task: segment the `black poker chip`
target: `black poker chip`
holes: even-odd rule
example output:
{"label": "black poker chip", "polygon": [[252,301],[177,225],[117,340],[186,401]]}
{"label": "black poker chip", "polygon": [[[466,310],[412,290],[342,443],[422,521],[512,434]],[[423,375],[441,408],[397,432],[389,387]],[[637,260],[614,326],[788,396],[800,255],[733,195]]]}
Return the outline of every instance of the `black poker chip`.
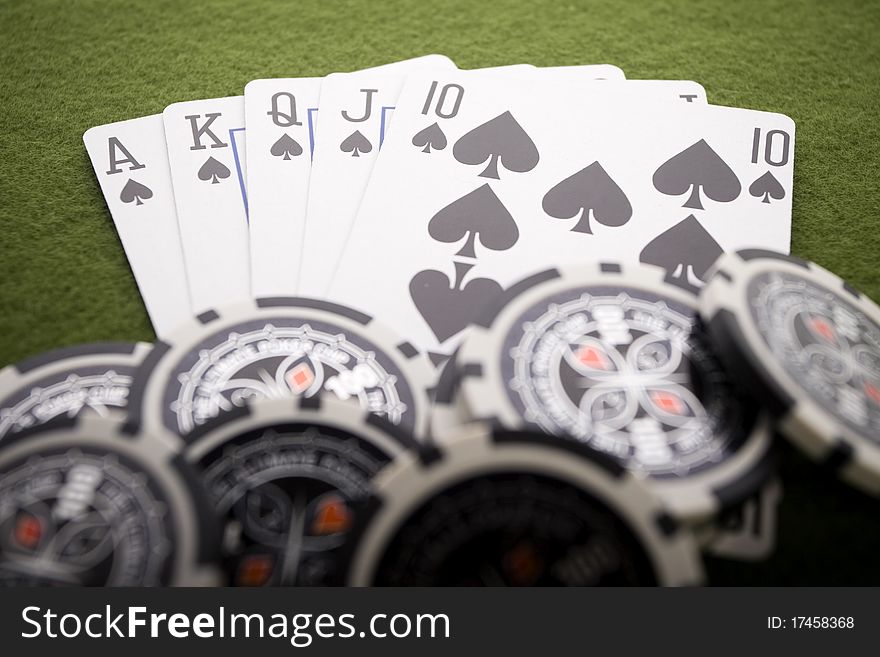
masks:
{"label": "black poker chip", "polygon": [[355,399],[361,407],[418,436],[425,434],[429,415],[427,389],[431,385],[432,369],[427,358],[385,326],[366,315],[346,307],[316,299],[271,298],[246,301],[203,314],[156,344],[134,381],[130,411],[133,422],[143,422],[148,426],[157,425],[183,436],[214,417],[257,398],[310,397],[326,392],[344,400]]}
{"label": "black poker chip", "polygon": [[760,250],[746,250],[722,256],[700,298],[700,312],[726,364],[778,419],[778,430],[811,458],[837,470],[850,483],[874,495],[880,495],[880,307],[836,275],[811,262],[775,252]]}
{"label": "black poker chip", "polygon": [[461,391],[461,382],[463,375],[459,360],[460,349],[456,349],[443,365],[432,393],[432,402],[430,418],[430,436],[435,437],[442,437],[473,420],[472,414],[464,401]]}
{"label": "black poker chip", "polygon": [[221,580],[216,560],[219,538],[215,517],[197,476],[171,444],[141,432],[129,432],[121,416],[103,417],[88,412],[64,417],[7,436],[0,445],[0,586],[194,586],[218,585]]}
{"label": "black poker chip", "polygon": [[[469,331],[455,360],[456,373],[447,378],[460,380],[460,398],[448,405],[447,421],[450,414],[492,422],[509,429],[529,428],[580,442],[608,455],[649,480],[675,517],[697,525],[712,519],[721,510],[741,503],[771,477],[774,463],[769,419],[751,400],[740,394],[719,362],[697,319],[697,295],[666,281],[662,268],[636,264],[598,264],[543,272],[512,287]],[[442,385],[437,390],[448,399],[454,399]]]}
{"label": "black poker chip", "polygon": [[641,480],[610,459],[584,445],[533,432],[494,430],[484,423],[474,423],[443,439],[436,447],[403,454],[377,476],[373,496],[350,537],[345,583],[356,586],[517,586],[690,585],[702,582],[701,564],[692,534],[672,519]]}
{"label": "black poker chip", "polygon": [[337,584],[344,553],[342,549],[362,503],[372,495],[373,478],[399,454],[417,444],[407,431],[364,409],[352,400],[344,402],[327,393],[313,397],[254,400],[197,428],[186,436],[185,457],[200,469],[210,500],[223,524],[222,559],[228,583],[235,586],[315,586]]}
{"label": "black poker chip", "polygon": [[129,392],[135,372],[151,348],[150,344],[118,342],[80,345],[49,352],[0,369],[0,441],[8,434],[38,426],[59,417],[70,417],[86,412],[104,416],[116,412],[124,412],[128,404]]}

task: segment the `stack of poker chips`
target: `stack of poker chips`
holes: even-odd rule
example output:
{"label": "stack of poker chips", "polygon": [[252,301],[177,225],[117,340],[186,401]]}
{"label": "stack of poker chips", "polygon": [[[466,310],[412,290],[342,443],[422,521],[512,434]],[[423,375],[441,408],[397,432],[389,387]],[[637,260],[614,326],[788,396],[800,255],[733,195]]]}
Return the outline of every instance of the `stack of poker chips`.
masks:
{"label": "stack of poker chips", "polygon": [[0,371],[0,583],[50,585],[689,585],[703,583],[703,554],[751,561],[768,556],[774,545],[780,485],[773,454],[782,438],[870,495],[880,495],[880,308],[838,277],[810,262],[773,252],[752,250],[722,255],[699,293],[681,287],[660,268],[636,263],[598,263],[534,274],[494,299],[439,374],[430,360],[379,320],[345,307],[308,299],[257,300],[205,313],[156,344],[86,345],[39,356]]}

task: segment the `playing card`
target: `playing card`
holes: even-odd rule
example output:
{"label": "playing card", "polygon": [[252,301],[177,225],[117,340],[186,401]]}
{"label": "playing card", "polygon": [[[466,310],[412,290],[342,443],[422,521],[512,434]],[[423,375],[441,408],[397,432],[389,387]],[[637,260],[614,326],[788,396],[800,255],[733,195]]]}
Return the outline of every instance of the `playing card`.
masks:
{"label": "playing card", "polygon": [[[722,249],[758,246],[787,251],[790,237],[794,123],[782,115],[691,103],[700,86],[689,82],[640,81],[513,85],[489,78],[470,84],[466,73],[410,77],[397,104],[393,127],[384,144],[329,293],[332,300],[349,303],[392,324],[420,348],[449,354],[463,329],[498,287],[505,288],[533,272],[555,266],[595,260],[634,260],[661,234],[685,221],[702,227]],[[692,284],[700,265],[689,248],[691,238],[650,249],[676,279]],[[436,122],[449,146],[428,151],[415,138]],[[760,181],[769,172],[779,189]]]}
{"label": "playing card", "polygon": [[296,295],[296,282],[315,134],[316,116],[322,78],[289,78],[285,79],[264,79],[252,81],[245,87],[245,110],[247,162],[247,186],[251,263],[251,287],[254,297],[291,296]]}
{"label": "playing card", "polygon": [[90,128],[82,137],[155,331],[159,337],[164,337],[179,324],[192,316],[185,266],[181,247],[161,114]]}
{"label": "playing card", "polygon": [[[316,130],[319,102],[322,91],[322,78],[277,78],[251,81],[245,88],[245,121],[247,128],[247,197],[250,239],[251,289],[254,297],[291,296],[297,294],[309,185],[317,136]],[[441,55],[428,55],[364,70],[369,71],[407,71],[422,67],[455,67],[451,60]],[[367,98],[368,106],[374,99],[371,91]],[[353,145],[359,137],[355,136],[350,141]]]}
{"label": "playing card", "polygon": [[[380,147],[388,128],[396,100],[406,76],[413,68],[412,62],[401,62],[371,70],[327,75],[321,89],[321,130],[316,140],[315,156],[312,166],[297,292],[304,296],[321,297],[326,291],[330,275],[334,270]],[[431,60],[422,62],[422,67],[455,68],[451,60]]]}
{"label": "playing card", "polygon": [[163,111],[163,120],[183,253],[190,286],[190,295],[193,311],[197,314],[247,297],[250,293],[250,282],[245,182],[246,173],[242,134],[244,130],[244,102],[242,96],[184,102],[171,105]]}
{"label": "playing card", "polygon": [[[330,279],[337,266],[380,148],[389,129],[395,105],[407,73],[385,67],[381,70],[327,76],[321,90],[322,123],[313,164],[298,293],[307,296],[321,297],[326,295]],[[612,65],[593,65],[541,68],[526,63],[466,71],[469,80],[490,76],[524,84],[532,78],[561,80],[623,78],[622,70]],[[435,122],[421,131],[413,139],[413,143],[427,150],[441,150],[446,147],[445,135]]]}

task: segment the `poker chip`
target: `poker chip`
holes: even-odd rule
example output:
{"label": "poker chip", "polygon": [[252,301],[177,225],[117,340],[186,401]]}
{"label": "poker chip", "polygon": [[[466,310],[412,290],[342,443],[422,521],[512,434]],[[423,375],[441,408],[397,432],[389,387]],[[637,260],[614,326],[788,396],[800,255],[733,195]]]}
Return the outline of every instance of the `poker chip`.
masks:
{"label": "poker chip", "polygon": [[778,430],[806,454],[838,471],[846,481],[874,495],[880,495],[880,307],[833,274],[813,263],[783,254],[760,250],[747,250],[725,255],[717,264],[700,300],[700,312],[728,367],[754,392],[778,419]]}
{"label": "poker chip", "polygon": [[342,399],[357,399],[362,407],[420,437],[427,431],[428,391],[432,374],[428,358],[371,317],[342,306],[315,299],[269,298],[239,303],[219,310],[206,312],[174,333],[167,341],[158,341],[133,384],[132,422],[157,423],[182,436],[221,412],[239,407],[252,398],[311,397],[324,390]]}
{"label": "poker chip", "polygon": [[58,417],[72,416],[87,411],[103,416],[115,410],[123,410],[127,406],[130,386],[136,369],[152,346],[144,343],[123,343],[119,342],[81,345],[45,353],[0,370],[0,441],[8,434],[40,425]]}
{"label": "poker chip", "polygon": [[779,504],[783,494],[783,487],[779,477],[773,477],[756,493],[743,503],[725,511],[717,517],[701,539],[701,547],[705,553],[717,557],[742,561],[757,561],[765,559],[771,555],[776,545],[778,525]]}
{"label": "poker chip", "polygon": [[347,584],[360,586],[435,585],[690,585],[702,582],[702,569],[690,531],[670,517],[639,478],[605,455],[577,442],[527,431],[492,430],[487,423],[474,423],[438,442],[436,448],[404,453],[375,478],[375,493],[358,519],[358,529],[350,534]]}
{"label": "poker chip", "polygon": [[318,396],[252,401],[228,415],[222,415],[187,434],[186,458],[199,467],[212,504],[224,523],[223,561],[230,585],[242,586],[291,585],[319,585],[332,583],[339,570],[340,549],[354,523],[357,506],[372,494],[372,478],[399,454],[417,444],[401,427],[363,409],[352,400],[344,402],[327,393]]}
{"label": "poker chip", "polygon": [[707,341],[697,319],[697,298],[692,292],[666,281],[664,269],[648,265],[597,264],[578,268],[546,270],[515,285],[472,327],[459,352],[458,365],[463,401],[474,420],[487,420],[509,429],[534,428],[580,442],[609,455],[648,480],[675,517],[694,524],[705,523],[722,510],[743,502],[771,476],[774,463],[769,421],[765,414],[735,389]]}
{"label": "poker chip", "polygon": [[443,366],[433,391],[430,415],[430,435],[434,438],[441,438],[446,435],[473,420],[472,414],[464,402],[461,392],[461,374],[458,362],[458,349],[449,358]]}
{"label": "poker chip", "polygon": [[219,571],[216,567],[217,524],[195,473],[183,462],[177,450],[164,441],[138,432],[128,433],[121,418],[82,413],[71,417],[63,417],[7,436],[0,446],[0,586],[195,586],[219,584]]}

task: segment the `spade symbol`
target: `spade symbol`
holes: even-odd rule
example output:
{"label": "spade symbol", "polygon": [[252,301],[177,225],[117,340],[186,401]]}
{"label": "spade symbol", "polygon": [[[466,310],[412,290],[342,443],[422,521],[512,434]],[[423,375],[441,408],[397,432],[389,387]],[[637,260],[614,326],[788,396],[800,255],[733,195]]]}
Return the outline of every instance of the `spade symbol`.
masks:
{"label": "spade symbol", "polygon": [[436,150],[443,150],[447,145],[447,140],[445,134],[436,122],[431,125],[421,130],[413,137],[412,142],[416,147],[422,148],[422,152],[426,153],[430,153],[432,148]]}
{"label": "spade symbol", "polygon": [[504,168],[516,172],[526,172],[532,170],[539,162],[539,154],[533,141],[508,111],[464,134],[454,145],[453,154],[456,160],[464,164],[473,165],[481,165],[488,160],[488,165],[478,176],[499,180],[498,167],[499,160]]}
{"label": "spade symbol", "polygon": [[359,157],[361,153],[368,153],[372,151],[372,145],[360,131],[356,130],[340,144],[341,151],[352,154],[352,157]]}
{"label": "spade symbol", "polygon": [[144,185],[133,180],[129,179],[123,187],[120,193],[120,200],[124,203],[136,202],[136,205],[143,205],[143,201],[152,198],[153,194],[152,190]]}
{"label": "spade symbol", "polygon": [[662,233],[646,245],[638,257],[641,262],[657,265],[667,270],[667,280],[694,291],[702,287],[708,270],[722,252],[721,247],[692,214],[671,228]]}
{"label": "spade symbol", "polygon": [[681,195],[691,190],[691,194],[682,207],[694,209],[703,209],[700,196],[700,188],[708,198],[717,202],[731,202],[740,195],[741,185],[735,173],[705,141],[701,140],[671,158],[659,167],[653,175],[653,184],[657,190],[668,195]]}
{"label": "spade symbol", "polygon": [[510,249],[519,239],[519,231],[515,221],[487,183],[439,210],[431,219],[428,226],[429,235],[434,239],[446,243],[455,243],[466,237],[466,242],[456,254],[465,257],[476,258],[475,241],[478,235],[481,244],[488,249],[499,251]]}
{"label": "spade symbol", "polygon": [[223,164],[214,158],[210,156],[198,171],[198,176],[200,180],[206,181],[211,180],[211,184],[217,184],[220,179],[227,179],[230,175],[230,170]]}
{"label": "spade symbol", "polygon": [[749,188],[749,193],[753,196],[757,198],[763,197],[762,203],[771,203],[770,198],[777,200],[782,200],[785,196],[785,190],[771,172],[768,171],[754,181]]}
{"label": "spade symbol", "polygon": [[278,157],[283,157],[284,160],[290,160],[292,156],[298,156],[302,154],[303,150],[298,142],[285,133],[271,146],[270,151],[271,155]]}
{"label": "spade symbol", "polygon": [[409,289],[411,297],[417,309],[428,324],[439,342],[443,342],[467,327],[484,306],[503,291],[501,287],[495,280],[484,278],[473,279],[462,287],[461,282],[466,273],[472,268],[474,264],[455,262],[456,280],[452,286],[446,273],[435,270],[425,270],[417,273],[410,282]]}
{"label": "spade symbol", "polygon": [[632,215],[632,207],[627,197],[618,185],[610,177],[597,161],[560,182],[548,191],[543,199],[542,206],[545,212],[554,218],[567,219],[580,215],[578,221],[571,229],[572,231],[593,234],[590,225],[590,211],[595,220],[606,226],[616,227],[627,223]]}

